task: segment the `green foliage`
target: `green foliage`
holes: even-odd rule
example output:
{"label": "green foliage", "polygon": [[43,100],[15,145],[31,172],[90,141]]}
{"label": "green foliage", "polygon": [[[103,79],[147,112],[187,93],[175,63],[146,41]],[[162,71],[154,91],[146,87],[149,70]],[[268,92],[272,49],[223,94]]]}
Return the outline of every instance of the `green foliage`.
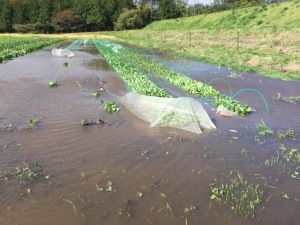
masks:
{"label": "green foliage", "polygon": [[29,23],[27,24],[15,24],[13,25],[13,29],[18,33],[35,33],[35,34],[40,32],[40,24],[38,23],[33,24]]}
{"label": "green foliage", "polygon": [[180,0],[175,1],[173,0],[161,0],[159,4],[158,11],[158,15],[160,20],[164,19],[168,19],[182,17],[184,13],[186,8],[186,4],[184,1]]}
{"label": "green foliage", "polygon": [[145,27],[146,25],[150,23],[151,19],[151,10],[153,10],[149,7],[146,7],[142,9],[141,8],[128,10],[128,9],[125,8],[118,18],[117,22],[115,22],[115,29],[119,30],[130,29],[137,29]]}
{"label": "green foliage", "polygon": [[80,17],[72,10],[68,10],[70,9],[59,12],[53,17],[53,19],[52,23],[55,30],[55,31],[64,32],[68,32],[78,30],[81,24]]}
{"label": "green foliage", "polygon": [[0,22],[1,20],[0,27],[0,33],[1,31],[2,30],[8,32],[12,32],[13,28],[13,10],[11,5],[9,1],[10,0],[3,0],[2,3],[2,7],[0,4]]}
{"label": "green foliage", "polygon": [[[187,31],[203,29],[214,30],[242,29],[249,28],[253,28],[257,26],[257,22],[261,20],[265,23],[269,22],[269,26],[274,26],[274,25],[283,27],[286,26],[300,27],[299,20],[299,15],[297,7],[292,6],[293,2],[285,2],[276,7],[271,10],[267,10],[267,6],[258,6],[245,9],[241,8],[235,8],[233,12],[233,10],[228,10],[221,12],[217,13],[205,14],[192,17],[185,17],[178,19],[173,19],[157,21],[144,28],[149,31],[152,30],[161,31],[159,32],[172,30],[179,31]],[[280,14],[283,10],[286,14]],[[288,12],[290,17],[285,16]]]}
{"label": "green foliage", "polygon": [[[175,18],[186,16],[204,14],[205,18],[208,13],[213,13],[228,10],[229,13],[234,12],[239,8],[254,6],[263,6],[256,9],[257,13],[268,13],[267,8],[262,0],[215,0],[213,4],[186,4],[186,0],[144,0],[140,1],[126,0],[120,0],[116,1],[108,0],[78,0],[74,1],[68,0],[2,0],[0,3],[0,32],[14,32],[13,26],[17,31],[28,32],[32,31],[43,33],[59,32],[113,30],[116,26],[114,26],[117,21],[119,26],[122,19],[127,18],[123,22],[127,24],[129,29],[143,26],[155,20],[159,20]],[[237,14],[233,15],[233,14],[220,19],[228,26],[234,27],[243,25],[256,24],[261,15],[242,15],[246,19],[242,20]],[[283,7],[276,7],[275,12],[272,8],[273,15],[277,15],[285,16],[289,11],[289,17],[299,6],[291,6],[282,2]],[[215,19],[204,21],[203,25],[209,28],[218,29],[222,28]],[[128,9],[130,15],[123,16],[124,9]],[[284,22],[281,18],[278,18],[279,23]],[[198,23],[193,23],[192,27],[198,26]]]}
{"label": "green foliage", "polygon": [[50,81],[48,84],[49,87],[57,87],[58,85],[58,84],[57,80],[53,80],[55,81]]}
{"label": "green foliage", "polygon": [[119,108],[117,106],[115,102],[109,102],[107,103],[106,103],[104,107],[107,112],[112,113],[119,112]]}
{"label": "green foliage", "polygon": [[32,118],[34,119],[31,118],[27,120],[29,121],[28,122],[31,127],[32,125],[32,127],[37,125],[39,121],[38,118]]}

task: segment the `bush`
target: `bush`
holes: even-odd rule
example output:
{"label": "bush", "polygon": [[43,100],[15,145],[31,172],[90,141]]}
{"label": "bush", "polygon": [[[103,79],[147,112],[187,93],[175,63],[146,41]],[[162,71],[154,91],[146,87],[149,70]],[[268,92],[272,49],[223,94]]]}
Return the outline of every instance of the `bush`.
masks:
{"label": "bush", "polygon": [[38,33],[40,32],[38,24],[15,24],[14,23],[13,28],[17,33]]}

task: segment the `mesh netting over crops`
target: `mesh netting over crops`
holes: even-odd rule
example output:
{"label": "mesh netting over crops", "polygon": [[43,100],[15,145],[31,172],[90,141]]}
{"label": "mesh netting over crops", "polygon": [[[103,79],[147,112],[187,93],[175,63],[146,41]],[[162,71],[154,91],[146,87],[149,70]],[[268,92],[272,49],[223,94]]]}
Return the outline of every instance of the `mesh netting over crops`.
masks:
{"label": "mesh netting over crops", "polygon": [[171,98],[166,98],[147,96],[141,95],[131,92],[123,96],[121,100],[122,104],[137,117],[149,123],[150,123],[150,127],[171,127],[185,130],[199,134],[202,133],[202,129],[216,129],[210,118],[200,102],[194,99],[189,97]]}

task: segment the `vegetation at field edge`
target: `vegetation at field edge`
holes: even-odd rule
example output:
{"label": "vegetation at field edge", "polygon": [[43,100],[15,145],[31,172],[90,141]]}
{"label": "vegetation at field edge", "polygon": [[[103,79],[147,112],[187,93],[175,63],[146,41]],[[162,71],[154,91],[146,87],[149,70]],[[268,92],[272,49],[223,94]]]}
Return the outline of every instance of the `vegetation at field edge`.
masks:
{"label": "vegetation at field edge", "polygon": [[0,36],[0,63],[4,63],[19,56],[24,55],[35,50],[40,49],[46,46],[47,46],[63,41],[63,39],[55,38],[50,38],[28,37],[20,37],[12,36],[14,37],[8,36]]}
{"label": "vegetation at field edge", "polygon": [[300,1],[293,1],[279,4],[273,4],[257,7],[245,8],[215,13],[183,18],[158,21],[153,23],[141,30],[133,30],[104,33],[116,36],[120,42],[124,42],[137,45],[143,47],[169,52],[179,56],[224,66],[243,71],[254,73],[260,73],[266,76],[286,80],[300,80],[300,52],[299,48],[300,26]]}

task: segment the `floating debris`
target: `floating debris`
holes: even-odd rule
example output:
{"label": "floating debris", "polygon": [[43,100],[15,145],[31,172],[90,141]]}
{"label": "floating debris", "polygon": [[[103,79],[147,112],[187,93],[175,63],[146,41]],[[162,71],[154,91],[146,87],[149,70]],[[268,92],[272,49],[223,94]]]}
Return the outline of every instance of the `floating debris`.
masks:
{"label": "floating debris", "polygon": [[300,96],[296,96],[284,97],[280,95],[282,94],[278,93],[277,94],[276,100],[286,101],[290,103],[296,104],[297,103],[295,102],[300,100]]}
{"label": "floating debris", "polygon": [[87,126],[96,125],[104,125],[105,123],[104,121],[99,118],[96,119],[96,122],[92,121],[94,120],[90,120],[86,118],[84,119],[79,123],[83,126]]}

